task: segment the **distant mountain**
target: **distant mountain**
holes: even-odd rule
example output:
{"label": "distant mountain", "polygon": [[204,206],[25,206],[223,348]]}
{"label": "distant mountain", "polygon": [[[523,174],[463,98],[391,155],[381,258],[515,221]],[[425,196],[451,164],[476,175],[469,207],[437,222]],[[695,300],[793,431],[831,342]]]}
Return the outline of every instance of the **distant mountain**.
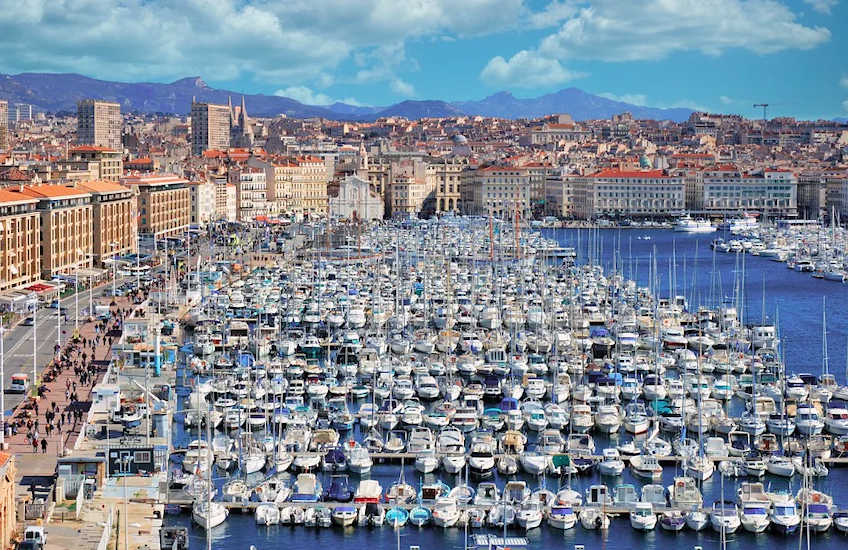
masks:
{"label": "distant mountain", "polygon": [[848,117],[841,117],[837,118],[834,118],[833,121],[839,123],[848,123]]}
{"label": "distant mountain", "polygon": [[665,109],[646,107],[608,99],[572,87],[534,98],[518,99],[508,92],[500,92],[479,101],[453,102],[454,106],[466,113],[492,117],[511,118],[536,118],[555,113],[568,113],[576,120],[606,119],[626,111],[631,113],[635,118],[679,121],[686,120],[693,111],[681,108]]}
{"label": "distant mountain", "polygon": [[661,109],[634,105],[599,97],[573,87],[534,98],[517,98],[508,92],[501,92],[477,101],[408,100],[386,107],[357,106],[339,102],[326,106],[310,106],[287,97],[259,94],[242,94],[238,92],[211,88],[199,77],[188,77],[169,83],[128,83],[99,80],[76,74],[23,73],[16,75],[0,75],[0,98],[13,103],[28,103],[46,111],[75,111],[77,101],[88,97],[120,102],[123,112],[135,112],[188,114],[192,100],[226,104],[229,97],[237,104],[245,97],[248,113],[255,116],[275,116],[283,114],[293,118],[322,117],[337,120],[373,120],[380,117],[399,116],[411,119],[471,115],[508,118],[533,118],[558,113],[569,113],[575,120],[602,119],[627,111],[637,118],[684,120],[693,112],[687,109]]}
{"label": "distant mountain", "polygon": [[[126,83],[98,80],[75,74],[24,73],[17,75],[0,75],[0,98],[13,102],[29,103],[47,111],[76,111],[76,102],[87,97],[119,102],[124,112],[135,111],[185,114],[189,112],[192,99],[216,103],[226,103],[230,96],[235,104],[240,103],[242,93],[211,88],[199,77],[184,78],[171,83]],[[334,112],[323,107],[305,105],[290,98],[257,94],[245,94],[248,114],[260,116],[275,116],[281,114],[293,117],[320,117],[339,118]]]}
{"label": "distant mountain", "polygon": [[411,119],[427,118],[452,117],[461,116],[468,114],[449,103],[443,101],[433,100],[419,101],[407,100],[378,111],[373,116],[377,118],[395,116],[405,117]]}

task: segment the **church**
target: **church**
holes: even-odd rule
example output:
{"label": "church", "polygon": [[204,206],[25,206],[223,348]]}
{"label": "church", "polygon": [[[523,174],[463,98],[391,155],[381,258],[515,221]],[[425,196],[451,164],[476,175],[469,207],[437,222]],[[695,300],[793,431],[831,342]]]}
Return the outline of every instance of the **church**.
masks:
{"label": "church", "polygon": [[330,216],[339,219],[359,219],[368,221],[384,219],[384,206],[382,198],[370,189],[369,181],[355,175],[347,177],[340,182],[338,196],[329,198],[329,210]]}

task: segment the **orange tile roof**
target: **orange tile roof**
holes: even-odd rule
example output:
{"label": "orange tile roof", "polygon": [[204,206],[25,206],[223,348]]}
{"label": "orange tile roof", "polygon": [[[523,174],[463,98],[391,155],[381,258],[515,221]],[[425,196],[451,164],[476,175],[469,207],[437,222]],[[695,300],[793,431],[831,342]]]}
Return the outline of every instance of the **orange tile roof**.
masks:
{"label": "orange tile roof", "polygon": [[589,176],[595,178],[650,178],[654,179],[659,178],[669,178],[672,176],[665,174],[663,170],[649,170],[645,171],[635,170],[605,169]]}
{"label": "orange tile roof", "polygon": [[0,169],[0,180],[11,181],[24,182],[28,182],[32,181],[32,176],[27,172],[19,169],[15,167],[10,167],[6,169]]}
{"label": "orange tile roof", "polygon": [[37,199],[23,194],[15,188],[15,191],[11,188],[0,188],[0,204],[9,203],[33,203],[37,202]]}
{"label": "orange tile roof", "polygon": [[38,184],[36,185],[28,185],[24,186],[22,193],[39,199],[46,198],[57,198],[81,196],[88,196],[89,193],[81,189],[69,186],[50,184]]}
{"label": "orange tile roof", "polygon": [[69,152],[117,152],[119,151],[106,147],[87,145],[79,145],[81,146],[76,146],[70,149]]}
{"label": "orange tile roof", "polygon": [[98,181],[91,181],[79,182],[76,186],[90,192],[100,193],[121,192],[128,192],[130,189],[114,182],[97,180]]}

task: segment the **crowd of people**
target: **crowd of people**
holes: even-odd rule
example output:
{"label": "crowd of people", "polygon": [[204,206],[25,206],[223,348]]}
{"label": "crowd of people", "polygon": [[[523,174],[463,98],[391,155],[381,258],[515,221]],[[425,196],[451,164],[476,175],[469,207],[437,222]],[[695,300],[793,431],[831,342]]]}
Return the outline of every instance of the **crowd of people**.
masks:
{"label": "crowd of people", "polygon": [[[55,435],[61,438],[78,432],[90,405],[89,395],[107,366],[111,347],[121,333],[124,319],[132,313],[130,308],[122,309],[113,301],[111,305],[111,316],[107,319],[94,321],[94,334],[87,336],[76,335],[60,348],[57,344],[54,348],[55,358],[46,366],[42,375],[42,382],[37,388],[35,397],[23,402],[5,428],[8,435],[16,435],[24,430],[34,453],[48,453],[48,439]],[[65,372],[74,374],[65,378],[64,388],[53,383]],[[64,400],[52,397],[50,393],[64,391]],[[97,356],[104,347],[106,352],[102,357]],[[144,289],[138,297],[144,298]]]}

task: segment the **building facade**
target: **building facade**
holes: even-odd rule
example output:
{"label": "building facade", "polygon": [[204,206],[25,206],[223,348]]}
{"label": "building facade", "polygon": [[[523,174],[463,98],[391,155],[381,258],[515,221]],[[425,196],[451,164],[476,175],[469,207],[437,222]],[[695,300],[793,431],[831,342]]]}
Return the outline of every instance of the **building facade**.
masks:
{"label": "building facade", "polygon": [[71,160],[88,162],[96,162],[98,173],[96,179],[117,182],[123,175],[123,161],[121,151],[98,146],[93,146],[86,145],[73,148],[69,151],[69,157]]}
{"label": "building facade", "polygon": [[191,204],[190,221],[191,225],[204,225],[216,219],[216,187],[213,183],[205,182],[189,182],[189,186]]}
{"label": "building facade", "polygon": [[41,274],[40,233],[40,215],[37,209],[38,200],[20,192],[20,187],[14,187],[15,191],[10,188],[0,188],[0,292],[37,281]]}
{"label": "building facade", "polygon": [[73,273],[78,267],[90,266],[90,256],[92,252],[93,218],[92,195],[83,189],[75,186],[44,184],[23,186],[22,194],[38,200],[37,208],[40,215],[41,277],[48,280],[57,275]]}
{"label": "building facade", "polygon": [[260,216],[268,215],[267,198],[266,172],[260,168],[246,167],[232,170],[230,174],[230,181],[236,188],[237,216],[238,221],[250,221]]}
{"label": "building facade", "polygon": [[718,212],[745,211],[766,213],[770,215],[793,216],[797,213],[797,178],[792,172],[780,170],[765,170],[759,174],[748,174],[735,170],[723,170],[704,174],[703,185],[703,206],[705,210]]}
{"label": "building facade", "polygon": [[526,169],[512,166],[492,166],[465,173],[461,191],[463,207],[463,211],[468,214],[486,215],[490,214],[499,218],[512,219],[517,211],[524,219],[528,219],[530,212],[530,190],[529,175]]}
{"label": "building facade", "polygon": [[93,216],[93,228],[92,249],[95,264],[102,267],[105,260],[113,256],[129,254],[136,249],[137,229],[133,214],[136,210],[136,198],[131,189],[112,181],[91,181],[78,183],[78,188],[91,194],[91,201]]}
{"label": "building facade", "polygon": [[191,151],[193,156],[201,156],[205,150],[220,150],[225,151],[230,147],[231,124],[231,108],[226,105],[193,102],[191,106]]}
{"label": "building facade", "polygon": [[122,151],[122,117],[119,103],[88,99],[78,101],[78,121],[77,140],[79,144],[103,147],[117,151]]}
{"label": "building facade", "polygon": [[342,219],[352,219],[375,220],[383,219],[384,213],[384,206],[382,198],[372,190],[368,181],[357,176],[348,176],[340,183],[338,196],[329,198],[329,213],[331,217]]}
{"label": "building facade", "polygon": [[190,195],[186,180],[174,175],[151,174],[126,176],[121,180],[121,184],[134,190],[136,195],[138,212],[138,229],[140,233],[158,238],[165,236],[177,236],[187,231],[190,223]]}
{"label": "building facade", "polygon": [[17,511],[16,504],[16,479],[17,474],[16,467],[16,459],[13,454],[5,452],[0,452],[0,545],[3,548],[11,548],[13,545],[13,539],[17,533],[16,524]]}
{"label": "building facade", "polygon": [[588,176],[572,176],[567,178],[573,184],[574,216],[581,219],[592,219],[603,216],[667,216],[684,210],[686,203],[685,184],[682,177],[669,175],[661,170],[629,171],[614,169],[607,169]]}
{"label": "building facade", "polygon": [[317,214],[326,214],[328,209],[328,199],[327,188],[330,177],[329,171],[323,160],[319,157],[311,156],[302,156],[292,159],[298,168],[292,182],[291,203],[291,210],[300,215]]}
{"label": "building facade", "polygon": [[8,127],[9,114],[8,107],[8,102],[5,100],[0,100],[0,151],[5,151],[9,148]]}
{"label": "building facade", "polygon": [[390,214],[392,218],[400,219],[411,218],[415,218],[422,209],[428,194],[426,183],[417,180],[414,176],[406,174],[398,174],[392,178],[391,184],[389,190],[389,201],[391,210]]}
{"label": "building facade", "polygon": [[435,190],[435,212],[441,213],[446,212],[457,212],[459,209],[461,175],[467,164],[456,162],[443,161],[427,163],[426,170],[427,186]]}
{"label": "building facade", "polygon": [[545,188],[546,195],[544,213],[549,216],[555,216],[560,218],[571,219],[575,217],[574,181],[558,174],[549,176],[546,183]]}

